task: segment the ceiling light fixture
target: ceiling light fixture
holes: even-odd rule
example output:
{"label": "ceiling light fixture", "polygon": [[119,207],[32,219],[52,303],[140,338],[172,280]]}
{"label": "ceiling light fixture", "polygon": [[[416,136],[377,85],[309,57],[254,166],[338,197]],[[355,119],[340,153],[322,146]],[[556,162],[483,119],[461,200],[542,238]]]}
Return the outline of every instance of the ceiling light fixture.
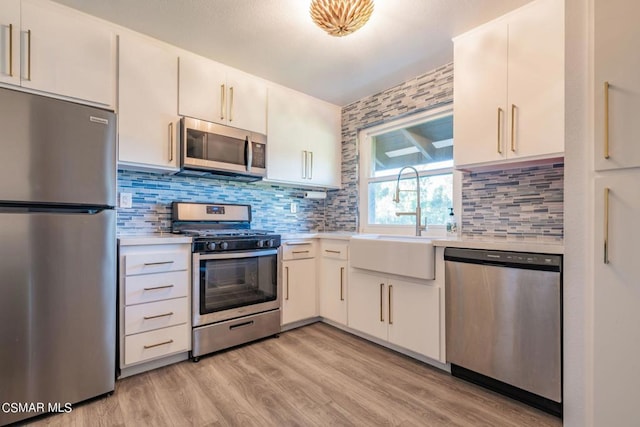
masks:
{"label": "ceiling light fixture", "polygon": [[354,32],[359,29],[369,20],[374,8],[373,0],[311,0],[310,13],[312,19],[318,26],[329,34],[338,37],[345,36]]}

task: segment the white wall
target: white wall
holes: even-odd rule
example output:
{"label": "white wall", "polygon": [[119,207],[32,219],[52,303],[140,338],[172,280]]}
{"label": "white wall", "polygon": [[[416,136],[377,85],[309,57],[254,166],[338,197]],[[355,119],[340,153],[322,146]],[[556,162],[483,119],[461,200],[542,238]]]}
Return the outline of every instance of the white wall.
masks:
{"label": "white wall", "polygon": [[579,427],[592,425],[591,411],[592,385],[591,347],[590,339],[592,327],[591,296],[593,277],[591,266],[593,218],[590,182],[591,148],[589,94],[590,80],[589,35],[590,1],[578,0],[566,0],[565,23],[566,38],[565,91],[565,206],[564,222],[565,226],[564,291],[564,425]]}

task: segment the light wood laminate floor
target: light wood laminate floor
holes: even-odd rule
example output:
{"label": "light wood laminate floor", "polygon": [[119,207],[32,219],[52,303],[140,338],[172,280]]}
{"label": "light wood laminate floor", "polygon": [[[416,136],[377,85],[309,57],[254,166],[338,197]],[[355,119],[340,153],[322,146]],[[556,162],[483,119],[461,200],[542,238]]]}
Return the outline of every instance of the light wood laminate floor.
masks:
{"label": "light wood laminate floor", "polygon": [[33,426],[353,426],[560,426],[562,420],[453,377],[447,373],[361,339],[325,324],[316,324],[283,333],[279,337],[264,340],[203,358],[197,364],[187,361],[118,381],[114,395],[74,407],[70,414],[59,414],[37,419]]}

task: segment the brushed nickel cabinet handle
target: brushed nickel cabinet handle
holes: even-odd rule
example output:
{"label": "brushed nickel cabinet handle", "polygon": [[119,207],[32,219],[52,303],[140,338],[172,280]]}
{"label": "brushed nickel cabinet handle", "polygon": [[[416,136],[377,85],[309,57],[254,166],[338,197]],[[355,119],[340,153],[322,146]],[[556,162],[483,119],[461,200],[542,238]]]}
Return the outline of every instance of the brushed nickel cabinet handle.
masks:
{"label": "brushed nickel cabinet handle", "polygon": [[310,179],[311,180],[313,176],[313,152],[311,151],[308,152],[309,157],[309,161],[308,162],[309,168],[308,179]]}
{"label": "brushed nickel cabinet handle", "polygon": [[384,283],[380,283],[380,321],[383,322],[384,322],[383,300],[384,294]]}
{"label": "brushed nickel cabinet handle", "polygon": [[344,272],[345,268],[341,266],[340,271],[340,300],[343,301],[344,301]]}
{"label": "brushed nickel cabinet handle", "polygon": [[609,203],[610,189],[605,187],[604,192],[604,252],[604,264],[609,264]]}
{"label": "brushed nickel cabinet handle", "polygon": [[306,251],[292,251],[292,254],[307,254],[311,251],[308,250],[304,250]]}
{"label": "brushed nickel cabinet handle", "polygon": [[144,345],[144,349],[148,349],[164,345],[170,344],[174,342],[171,338],[170,340],[154,344],[148,345]]}
{"label": "brushed nickel cabinet handle", "polygon": [[512,103],[511,110],[511,151],[515,153],[516,151],[515,130],[515,123],[516,115],[515,117],[516,109],[516,105]]}
{"label": "brushed nickel cabinet handle", "polygon": [[341,252],[342,251],[330,250],[325,249],[326,254],[327,253],[340,254]]}
{"label": "brushed nickel cabinet handle", "polygon": [[226,101],[226,93],[225,84],[222,84],[220,88],[221,90],[221,96],[220,115],[220,119],[224,121],[224,116]]}
{"label": "brushed nickel cabinet handle", "polygon": [[161,314],[157,315],[149,316],[144,316],[143,319],[146,320],[154,319],[164,317],[172,316],[175,313],[173,312],[170,312]]}
{"label": "brushed nickel cabinet handle", "polygon": [[285,242],[284,245],[291,246],[297,246],[310,245],[313,243],[309,242]]}
{"label": "brushed nickel cabinet handle", "polygon": [[604,84],[604,156],[605,160],[610,158],[609,149],[609,89],[610,85],[608,81],[605,81]]}
{"label": "brushed nickel cabinet handle", "polygon": [[289,300],[289,267],[285,267],[286,275],[286,291],[285,300]]}
{"label": "brushed nickel cabinet handle", "polygon": [[13,25],[9,23],[9,76],[13,78]]}
{"label": "brushed nickel cabinet handle", "polygon": [[393,324],[392,313],[392,290],[393,286],[389,284],[388,291],[388,322],[391,326]]}
{"label": "brushed nickel cabinet handle", "polygon": [[229,91],[230,96],[229,115],[229,120],[230,122],[233,121],[234,100],[234,90],[233,86],[230,86]]}
{"label": "brushed nickel cabinet handle", "polygon": [[174,141],[174,126],[173,122],[170,122],[169,125],[169,162],[173,161]]}
{"label": "brushed nickel cabinet handle", "polygon": [[168,261],[164,261],[156,262],[144,263],[144,266],[153,266],[171,264],[175,262],[172,260]]}
{"label": "brushed nickel cabinet handle", "polygon": [[143,288],[143,291],[148,291],[166,289],[171,288],[175,286],[174,284],[170,284],[168,285],[159,286],[153,287],[149,287]]}
{"label": "brushed nickel cabinet handle", "polygon": [[502,154],[501,133],[501,122],[503,111],[502,107],[498,107],[497,112],[497,150],[498,154]]}

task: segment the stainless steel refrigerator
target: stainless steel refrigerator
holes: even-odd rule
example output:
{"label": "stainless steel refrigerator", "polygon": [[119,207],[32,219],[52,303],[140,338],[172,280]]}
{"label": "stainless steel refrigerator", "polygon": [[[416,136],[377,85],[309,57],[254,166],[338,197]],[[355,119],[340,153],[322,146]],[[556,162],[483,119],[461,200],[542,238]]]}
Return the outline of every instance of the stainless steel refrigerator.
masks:
{"label": "stainless steel refrigerator", "polygon": [[73,403],[114,391],[116,327],[116,233],[115,229],[116,171],[116,137],[115,114],[109,111],[36,95],[0,88],[0,406],[0,426],[46,412],[63,412],[73,408]]}

